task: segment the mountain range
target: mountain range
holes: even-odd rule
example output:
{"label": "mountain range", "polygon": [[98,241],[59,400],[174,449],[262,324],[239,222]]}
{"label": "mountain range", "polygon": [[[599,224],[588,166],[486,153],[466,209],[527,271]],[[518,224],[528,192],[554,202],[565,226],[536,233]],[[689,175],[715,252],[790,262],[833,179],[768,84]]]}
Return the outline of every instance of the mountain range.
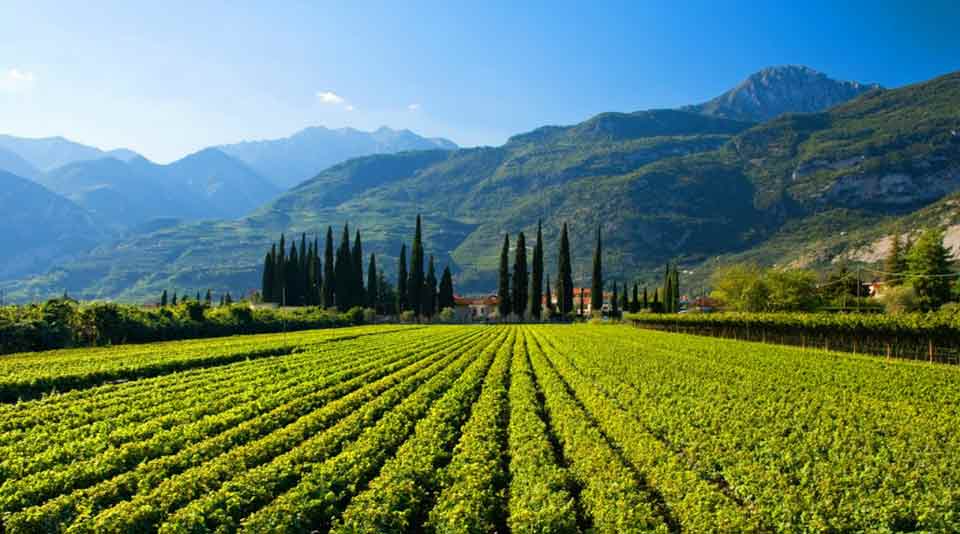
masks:
{"label": "mountain range", "polygon": [[87,298],[151,299],[163,289],[211,289],[239,293],[257,287],[263,252],[280,234],[319,233],[347,222],[362,229],[366,252],[375,251],[383,269],[393,274],[401,242],[410,240],[415,214],[424,214],[426,248],[442,264],[451,263],[460,292],[485,292],[494,287],[498,251],[504,232],[534,234],[538,219],[544,221],[548,272],[554,272],[556,243],[562,223],[570,224],[576,283],[587,284],[595,227],[603,229],[607,280],[656,281],[666,260],[682,264],[688,288],[700,283],[717,265],[742,260],[825,268],[839,258],[857,259],[899,225],[957,224],[960,182],[960,72],[896,90],[833,80],[801,66],[763,70],[718,99],[682,109],[600,114],[573,126],[549,126],[512,137],[503,147],[422,150],[360,157],[334,165],[241,218],[156,225],[99,246],[39,276],[5,285],[16,296],[69,292]]}
{"label": "mountain range", "polygon": [[[86,247],[150,228],[186,221],[235,218],[248,214],[289,187],[309,178],[324,168],[355,156],[429,148],[455,149],[456,145],[446,139],[427,139],[406,130],[397,131],[384,127],[371,133],[350,129],[330,130],[318,127],[304,130],[288,138],[207,148],[167,165],[156,164],[129,149],[103,150],[58,137],[34,139],[0,135],[0,170],[33,181],[43,188],[16,189],[17,194],[30,197],[18,201],[8,196],[7,208],[17,213],[7,223],[30,225],[5,228],[13,234],[25,235],[31,226],[56,226],[58,222],[44,219],[57,211],[40,211],[32,216],[24,207],[49,201],[45,197],[53,193],[82,211],[99,231],[81,241]],[[21,275],[43,271],[57,260],[65,259],[83,248],[55,241],[46,248],[44,257],[51,263],[45,265],[35,257],[29,263],[15,259],[13,251],[0,253],[0,260],[6,264],[2,276]]]}

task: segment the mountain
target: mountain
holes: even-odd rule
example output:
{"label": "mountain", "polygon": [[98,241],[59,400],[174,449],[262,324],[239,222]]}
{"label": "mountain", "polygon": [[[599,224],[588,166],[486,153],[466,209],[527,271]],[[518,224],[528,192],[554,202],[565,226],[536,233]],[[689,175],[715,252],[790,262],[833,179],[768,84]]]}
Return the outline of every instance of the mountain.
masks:
{"label": "mountain", "polygon": [[160,217],[193,220],[207,218],[231,218],[243,215],[276,196],[279,191],[270,183],[240,162],[215,149],[206,149],[167,165],[158,165],[134,154],[126,162],[112,157],[72,163],[48,172],[40,181],[46,187],[67,197],[93,214],[108,227],[120,231]]}
{"label": "mountain", "polygon": [[573,126],[549,126],[516,136],[500,147],[405,152],[356,158],[331,167],[241,219],[156,226],[106,245],[17,286],[20,299],[31,291],[55,293],[65,287],[78,296],[135,300],[155,297],[162,289],[211,289],[239,293],[258,287],[263,253],[280,234],[318,233],[347,222],[362,229],[365,252],[376,252],[382,269],[392,276],[401,242],[409,242],[416,213],[423,213],[425,248],[442,265],[450,262],[459,292],[489,292],[495,285],[498,251],[504,232],[534,234],[538,219],[543,219],[548,273],[555,274],[557,240],[562,223],[570,224],[576,284],[589,284],[590,260],[597,225],[604,231],[606,279],[658,283],[664,262],[677,260],[683,267],[685,288],[697,287],[719,264],[742,260],[823,268],[883,239],[898,224],[960,224],[960,199],[960,72],[894,90],[875,90],[823,112],[785,114],[759,124],[680,110],[655,110],[632,113],[605,113]]}
{"label": "mountain", "polygon": [[100,239],[102,233],[92,219],[82,208],[29,180],[0,170],[0,229],[0,277],[8,278],[35,270],[38,265],[47,265],[72,253],[78,253],[90,247]]}
{"label": "mountain", "polygon": [[764,122],[784,113],[797,112],[819,112],[853,99],[869,91],[880,89],[878,84],[863,84],[853,81],[837,81],[809,67],[788,65],[766,68],[750,76],[734,88],[707,102],[698,105],[688,106],[683,109],[708,115],[748,121]]}
{"label": "mountain", "polygon": [[11,174],[36,181],[43,173],[17,154],[6,149],[0,148],[0,171],[4,171]]}
{"label": "mountain", "polygon": [[127,149],[121,149],[105,152],[97,148],[73,142],[62,137],[38,138],[24,138],[5,135],[0,135],[0,147],[16,154],[41,171],[45,172],[74,162],[100,159],[106,157],[115,157],[126,160],[137,154]]}
{"label": "mountain", "polygon": [[452,150],[458,146],[449,140],[438,138],[423,138],[408,130],[393,130],[385,126],[373,132],[364,132],[350,128],[332,129],[321,127],[311,127],[303,130],[287,138],[258,141],[252,141],[220,146],[220,150],[244,162],[261,175],[272,181],[281,188],[286,189],[312,177],[322,170],[351,158],[382,153],[393,153],[402,151],[439,149]]}

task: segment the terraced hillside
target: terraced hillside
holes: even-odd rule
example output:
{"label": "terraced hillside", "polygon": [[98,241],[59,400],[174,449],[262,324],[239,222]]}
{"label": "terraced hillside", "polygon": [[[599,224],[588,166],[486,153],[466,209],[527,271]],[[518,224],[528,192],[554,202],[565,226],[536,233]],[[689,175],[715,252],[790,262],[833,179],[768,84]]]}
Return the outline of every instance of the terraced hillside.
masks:
{"label": "terraced hillside", "polygon": [[7,532],[834,532],[954,532],[960,529],[960,467],[957,429],[960,388],[955,368],[637,330],[625,326],[487,326],[375,327],[0,357],[0,452],[0,531]]}

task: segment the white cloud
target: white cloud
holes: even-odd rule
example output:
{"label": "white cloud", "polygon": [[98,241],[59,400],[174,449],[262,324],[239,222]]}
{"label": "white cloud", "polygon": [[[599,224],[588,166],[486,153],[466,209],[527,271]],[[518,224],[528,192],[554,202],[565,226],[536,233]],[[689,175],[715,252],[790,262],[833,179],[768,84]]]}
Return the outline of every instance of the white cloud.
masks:
{"label": "white cloud", "polygon": [[350,105],[348,104],[345,108],[345,110],[349,112],[350,111],[354,111],[355,109],[356,108],[352,105]]}
{"label": "white cloud", "polygon": [[418,111],[421,107],[422,106],[418,103],[412,103],[407,106],[408,111]]}
{"label": "white cloud", "polygon": [[343,97],[331,91],[322,91],[316,93],[317,98],[324,104],[329,104],[336,105],[343,104],[347,101]]}
{"label": "white cloud", "polygon": [[35,81],[35,77],[34,73],[14,68],[10,68],[0,76],[0,89],[10,91],[15,91],[26,90],[32,87]]}

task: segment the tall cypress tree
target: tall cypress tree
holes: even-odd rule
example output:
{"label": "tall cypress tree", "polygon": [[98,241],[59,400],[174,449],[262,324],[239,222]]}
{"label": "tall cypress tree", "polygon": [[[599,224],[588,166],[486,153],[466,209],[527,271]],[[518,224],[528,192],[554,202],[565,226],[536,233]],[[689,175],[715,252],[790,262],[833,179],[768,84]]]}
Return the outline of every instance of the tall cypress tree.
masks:
{"label": "tall cypress tree", "polygon": [[544,268],[543,261],[543,248],[542,225],[538,220],[537,241],[534,248],[532,261],[533,261],[531,276],[530,291],[530,310],[531,316],[535,319],[541,318]]}
{"label": "tall cypress tree", "polygon": [[431,317],[435,314],[437,303],[437,280],[436,276],[433,256],[430,254],[427,273],[425,278],[423,295],[421,303],[423,310],[423,314],[427,317]]}
{"label": "tall cypress tree", "polygon": [[508,258],[509,252],[509,234],[505,235],[500,257],[500,261],[498,291],[498,313],[501,320],[505,319],[509,315],[512,310],[510,299],[510,278]]}
{"label": "tall cypress tree", "polygon": [[315,237],[313,246],[314,252],[313,277],[312,281],[313,295],[312,304],[318,306],[322,305],[323,301],[322,295],[323,279],[322,263],[320,258],[319,243],[318,239]]}
{"label": "tall cypress tree", "polygon": [[286,252],[285,237],[282,233],[277,251],[277,253],[274,258],[274,268],[275,280],[273,286],[273,290],[274,302],[280,303],[285,293],[286,283],[285,279],[286,275]]}
{"label": "tall cypress tree", "polygon": [[325,248],[323,265],[322,296],[322,306],[329,308],[335,306],[335,290],[336,286],[335,273],[335,265],[333,241],[332,227],[328,226],[325,244]]}
{"label": "tall cypress tree", "polygon": [[349,228],[345,223],[341,239],[341,242],[336,255],[334,279],[335,277],[335,293],[334,297],[337,307],[341,311],[347,311],[353,306],[354,302],[352,292],[354,272],[351,264],[352,254],[350,243]]}
{"label": "tall cypress tree", "polygon": [[417,215],[415,233],[411,251],[411,261],[408,286],[408,299],[409,305],[416,315],[423,315],[423,308],[422,299],[424,284],[424,252],[422,242],[421,216]]}
{"label": "tall cypress tree", "polygon": [[177,292],[176,289],[173,293],[172,300],[171,302],[173,306],[177,306],[178,304],[178,299]]}
{"label": "tall cypress tree", "polygon": [[673,301],[671,305],[674,313],[678,313],[680,310],[680,285],[679,270],[675,263],[673,270],[673,280],[672,284],[673,296]]}
{"label": "tall cypress tree", "polygon": [[265,255],[262,278],[262,286],[261,291],[263,302],[274,302],[273,294],[274,272],[273,257],[275,250],[275,245],[273,245],[272,250]]}
{"label": "tall cypress tree", "polygon": [[549,276],[546,276],[546,286],[544,298],[545,300],[545,314],[548,319],[553,313],[554,305],[553,307],[551,287]]}
{"label": "tall cypress tree", "polygon": [[667,264],[664,276],[663,297],[663,313],[672,313],[673,311],[671,305],[673,292],[672,285],[672,274],[669,263]]}
{"label": "tall cypress tree", "polygon": [[596,236],[596,241],[593,262],[593,271],[591,291],[591,310],[596,313],[601,311],[603,304],[603,293],[602,258],[602,251],[601,230],[598,224]]}
{"label": "tall cypress tree", "polygon": [[290,253],[286,263],[285,276],[286,286],[286,291],[283,297],[285,306],[295,306],[298,302],[299,286],[298,282],[299,278],[299,255],[294,238],[294,242],[291,244]]}
{"label": "tall cypress tree", "polygon": [[528,282],[527,259],[525,240],[524,232],[520,232],[517,239],[515,258],[513,268],[512,291],[511,303],[514,312],[519,318],[523,318],[528,304]]}
{"label": "tall cypress tree", "polygon": [[630,311],[634,313],[638,312],[640,308],[638,285],[636,282],[633,285],[632,300],[630,307]]}
{"label": "tall cypress tree", "polygon": [[628,285],[625,283],[623,286],[623,290],[620,295],[619,313],[630,312],[630,305],[628,295],[629,291]]}
{"label": "tall cypress tree", "polygon": [[168,295],[167,290],[163,290],[161,297],[160,304],[161,307],[166,307],[168,304]]}
{"label": "tall cypress tree", "polygon": [[611,317],[619,317],[619,302],[618,285],[616,281],[614,281],[612,296],[611,307]]}
{"label": "tall cypress tree", "polygon": [[406,256],[406,245],[402,244],[399,256],[397,286],[397,309],[398,313],[409,310],[408,289],[407,290],[408,276]]}
{"label": "tall cypress tree", "polygon": [[559,310],[563,316],[573,311],[573,280],[570,251],[570,247],[566,222],[564,223],[562,229],[558,259],[558,272],[557,287]]}
{"label": "tall cypress tree", "polygon": [[365,305],[366,301],[363,276],[363,257],[360,232],[357,228],[354,240],[352,253],[353,283],[352,294],[354,295],[353,300],[354,305]]}
{"label": "tall cypress tree", "polygon": [[642,304],[642,309],[644,310],[649,309],[650,305],[648,299],[648,293],[647,288],[645,285],[643,289]]}
{"label": "tall cypress tree", "polygon": [[453,309],[455,306],[452,276],[449,266],[446,266],[442,274],[438,291],[438,309],[442,311],[447,308]]}
{"label": "tall cypress tree", "polygon": [[579,309],[579,313],[580,317],[585,316],[585,296],[584,298],[585,293],[584,288],[581,287],[580,290]]}
{"label": "tall cypress tree", "polygon": [[299,250],[300,254],[299,261],[297,268],[297,293],[294,302],[299,305],[307,305],[306,298],[307,291],[309,287],[308,272],[308,254],[306,236],[303,232],[301,238],[301,242]]}
{"label": "tall cypress tree", "polygon": [[212,293],[210,289],[209,288],[206,292],[204,301],[207,306],[210,306],[212,303]]}
{"label": "tall cypress tree", "polygon": [[375,254],[371,253],[367,271],[367,284],[366,291],[367,307],[375,310],[379,310],[379,292],[377,287],[378,279]]}

